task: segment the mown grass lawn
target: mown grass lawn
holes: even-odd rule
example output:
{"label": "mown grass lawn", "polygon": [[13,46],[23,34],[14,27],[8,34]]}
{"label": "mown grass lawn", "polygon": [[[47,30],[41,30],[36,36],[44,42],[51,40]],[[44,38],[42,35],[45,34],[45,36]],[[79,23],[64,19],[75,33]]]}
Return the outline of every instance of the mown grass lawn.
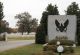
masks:
{"label": "mown grass lawn", "polygon": [[80,55],[80,46],[75,48],[75,52],[74,55]]}
{"label": "mown grass lawn", "polygon": [[34,40],[35,39],[35,35],[23,35],[11,34],[7,34],[6,36],[8,41],[15,40]]}
{"label": "mown grass lawn", "polygon": [[10,40],[8,41],[13,40],[34,40],[36,38],[34,37],[30,37],[32,36],[28,37],[7,37],[7,40]]}
{"label": "mown grass lawn", "polygon": [[[31,44],[31,45],[20,47],[13,49],[5,51],[0,53],[0,55],[31,55],[35,53],[39,53],[42,52],[43,48],[42,50],[43,46],[39,44]],[[75,48],[75,52],[71,54],[61,54],[64,55],[80,55],[80,47],[76,47],[78,48]],[[57,53],[56,55],[58,55]]]}
{"label": "mown grass lawn", "polygon": [[0,53],[0,55],[32,55],[34,53],[43,51],[42,50],[42,45],[38,44],[32,44],[32,45],[20,47],[6,51]]}

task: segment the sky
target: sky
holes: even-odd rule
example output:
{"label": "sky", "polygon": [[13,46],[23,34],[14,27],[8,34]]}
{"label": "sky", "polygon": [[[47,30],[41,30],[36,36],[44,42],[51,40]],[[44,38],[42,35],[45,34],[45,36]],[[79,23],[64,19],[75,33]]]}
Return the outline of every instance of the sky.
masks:
{"label": "sky", "polygon": [[3,20],[7,20],[5,21],[9,22],[9,27],[16,28],[17,27],[16,24],[18,20],[16,19],[15,18],[16,14],[22,13],[25,12],[29,12],[32,17],[33,18],[39,19],[37,20],[40,21],[43,11],[45,11],[45,10],[48,5],[48,4],[52,3],[52,5],[57,5],[58,7],[59,13],[62,15],[66,14],[65,13],[65,11],[69,5],[73,2],[76,2],[79,6],[80,8],[80,0],[0,0],[1,3],[2,1],[4,8],[3,7],[4,16]]}

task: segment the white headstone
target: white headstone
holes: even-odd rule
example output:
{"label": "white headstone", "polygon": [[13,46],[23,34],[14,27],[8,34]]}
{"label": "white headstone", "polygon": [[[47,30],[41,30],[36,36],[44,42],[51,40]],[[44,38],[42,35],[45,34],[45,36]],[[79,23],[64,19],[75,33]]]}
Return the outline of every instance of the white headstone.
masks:
{"label": "white headstone", "polygon": [[75,41],[76,33],[76,20],[77,22],[76,17],[75,15],[49,15],[48,18],[48,39],[49,41],[55,39],[57,35],[57,37],[63,36],[62,37],[64,36],[68,38],[70,40]]}

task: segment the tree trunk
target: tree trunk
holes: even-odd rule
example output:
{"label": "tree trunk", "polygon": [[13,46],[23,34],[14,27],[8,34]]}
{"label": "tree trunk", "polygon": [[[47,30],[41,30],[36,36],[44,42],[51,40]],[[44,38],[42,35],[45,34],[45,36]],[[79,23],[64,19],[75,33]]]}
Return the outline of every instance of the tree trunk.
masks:
{"label": "tree trunk", "polygon": [[27,32],[27,35],[29,35],[29,32]]}
{"label": "tree trunk", "polygon": [[0,21],[0,35],[1,33],[1,19]]}
{"label": "tree trunk", "polygon": [[23,36],[23,31],[22,34]]}

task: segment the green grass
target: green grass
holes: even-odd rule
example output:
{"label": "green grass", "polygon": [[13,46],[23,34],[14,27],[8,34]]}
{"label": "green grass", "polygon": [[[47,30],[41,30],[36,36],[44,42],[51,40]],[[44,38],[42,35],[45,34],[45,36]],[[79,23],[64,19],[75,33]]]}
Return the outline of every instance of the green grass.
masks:
{"label": "green grass", "polygon": [[42,50],[42,45],[36,44],[32,44],[32,45],[20,47],[6,51],[0,53],[0,55],[32,55],[34,53],[43,51]]}
{"label": "green grass", "polygon": [[[31,55],[35,53],[39,53],[42,52],[43,48],[42,45],[38,44],[31,44],[31,45],[20,47],[13,49],[5,51],[0,53],[0,55]],[[75,48],[75,52],[71,54],[61,54],[64,55],[80,55],[80,47],[76,47],[78,48]],[[57,53],[56,55],[58,55]]]}
{"label": "green grass", "polygon": [[80,55],[80,47],[79,46],[75,48],[74,49],[74,53],[68,54],[70,53],[64,54],[62,55]]}
{"label": "green grass", "polygon": [[34,40],[36,38],[34,37],[8,37],[7,40]]}
{"label": "green grass", "polygon": [[80,47],[76,47],[78,48],[75,48],[75,55],[80,55]]}
{"label": "green grass", "polygon": [[7,35],[6,38],[7,36],[7,40],[34,40],[35,39],[35,35]]}

